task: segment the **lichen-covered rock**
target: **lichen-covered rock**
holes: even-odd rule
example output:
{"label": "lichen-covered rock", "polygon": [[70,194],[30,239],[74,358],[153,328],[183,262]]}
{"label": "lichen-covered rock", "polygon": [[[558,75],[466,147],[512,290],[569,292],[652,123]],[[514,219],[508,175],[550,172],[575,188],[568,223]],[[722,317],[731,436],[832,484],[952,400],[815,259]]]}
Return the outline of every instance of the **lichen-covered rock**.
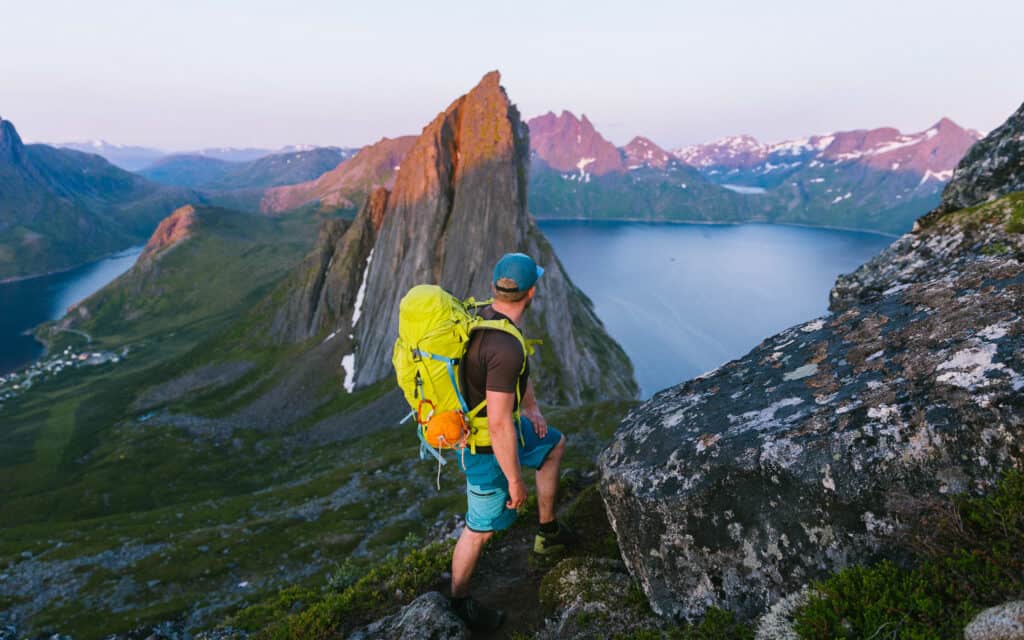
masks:
{"label": "lichen-covered rock", "polygon": [[964,640],[1024,640],[1024,601],[1014,601],[987,609],[979,613],[964,629]]}
{"label": "lichen-covered rock", "polygon": [[636,596],[631,594],[632,581],[621,561],[588,557],[575,557],[561,561],[543,578],[539,594],[541,606],[552,616],[545,627],[536,637],[540,640],[549,640],[575,638],[597,640],[634,632],[642,628],[658,627],[662,622],[652,615],[641,598],[638,603]]}
{"label": "lichen-covered rock", "polygon": [[457,640],[470,638],[469,633],[465,626],[452,610],[446,598],[436,591],[426,593],[418,597],[395,614],[381,619],[356,632],[349,637],[353,640]]}
{"label": "lichen-covered rock", "polygon": [[806,603],[810,593],[809,588],[804,588],[779,600],[757,619],[755,627],[755,640],[801,640],[795,629],[794,613]]}
{"label": "lichen-covered rock", "polygon": [[[1024,231],[1024,195],[1018,193],[1008,198],[1002,197],[1024,190],[1024,104],[1007,121],[973,146],[962,159],[944,192],[940,206],[919,220],[912,233],[907,234],[853,273],[840,277],[830,295],[830,311],[841,311],[857,303],[877,299],[887,290],[934,278],[935,264],[969,261],[980,250],[996,253],[1009,248],[1002,241],[1007,233]],[[977,207],[1001,198],[1002,205],[952,216],[953,212]],[[1002,217],[1006,225],[981,224],[988,213],[990,217]],[[928,230],[936,225],[941,228]]]}
{"label": "lichen-covered rock", "polygon": [[628,415],[600,459],[602,493],[626,563],[658,612],[694,619],[710,606],[721,606],[749,619],[806,583],[845,566],[901,553],[894,542],[937,494],[983,491],[1007,469],[1024,464],[1024,235],[1007,230],[1021,199],[1019,194],[970,210],[952,213],[898,243],[832,297],[835,313],[772,336],[744,357],[699,378],[664,391]]}
{"label": "lichen-covered rock", "polygon": [[830,311],[841,312],[858,304],[878,300],[884,296],[910,286],[935,280],[944,274],[948,276],[964,272],[975,260],[1021,255],[1024,250],[1024,236],[1016,226],[1024,221],[1024,193],[1013,193],[996,201],[936,217],[928,225],[902,237],[855,271],[839,277],[830,294]]}

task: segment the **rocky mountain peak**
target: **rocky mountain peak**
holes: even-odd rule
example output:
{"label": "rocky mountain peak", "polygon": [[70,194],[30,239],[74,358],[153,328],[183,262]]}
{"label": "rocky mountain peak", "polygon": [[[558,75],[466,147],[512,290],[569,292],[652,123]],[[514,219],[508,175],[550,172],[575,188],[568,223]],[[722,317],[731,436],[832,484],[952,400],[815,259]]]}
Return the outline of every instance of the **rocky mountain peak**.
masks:
{"label": "rocky mountain peak", "polygon": [[705,167],[749,168],[763,161],[767,154],[767,147],[752,136],[747,134],[725,137],[709,143],[688,146],[677,150],[675,154],[682,162],[698,168]]}
{"label": "rocky mountain peak", "polygon": [[359,387],[391,375],[391,353],[397,330],[399,300],[414,284],[438,283],[459,297],[489,298],[491,294],[490,274],[496,260],[507,251],[526,251],[546,268],[542,292],[528,314],[527,334],[547,339],[548,350],[539,353],[537,392],[550,402],[573,403],[598,392],[603,397],[632,397],[637,391],[628,358],[606,333],[584,297],[574,287],[526,208],[530,134],[501,85],[498,72],[486,74],[476,87],[455,101],[426,126],[406,155],[385,206],[381,224],[361,287],[366,291],[355,327],[354,377]]}
{"label": "rocky mountain peak", "polygon": [[23,147],[22,141],[13,124],[8,120],[0,119],[0,161],[13,162],[20,158]]}
{"label": "rocky mountain peak", "polygon": [[613,172],[622,172],[624,169],[618,149],[598,132],[585,114],[579,119],[571,112],[563,110],[557,117],[552,111],[529,120],[531,151],[548,165],[558,171],[594,175],[602,175]]}
{"label": "rocky mountain peak", "polygon": [[675,157],[696,168],[724,170],[750,170],[760,167],[763,173],[771,171],[773,165],[801,160],[835,163],[852,162],[885,171],[910,171],[922,176],[923,182],[931,180],[942,182],[948,180],[956,163],[980,136],[976,131],[964,129],[948,118],[944,118],[928,129],[917,133],[905,134],[892,127],[844,131],[763,145],[750,135],[731,136],[709,143],[685,147],[675,152]]}
{"label": "rocky mountain peak", "polygon": [[268,189],[261,198],[260,209],[265,213],[281,213],[315,201],[325,208],[357,208],[370,192],[379,187],[391,188],[400,169],[402,162],[415,140],[416,136],[403,136],[396,138],[384,138],[359,150],[354,156],[339,163],[337,167],[310,181]]}
{"label": "rocky mountain peak", "polygon": [[195,208],[191,205],[186,205],[179,208],[167,217],[161,221],[145,246],[139,258],[140,262],[152,260],[159,254],[176,245],[192,235],[198,216]]}
{"label": "rocky mountain peak", "polygon": [[632,139],[622,150],[625,160],[626,168],[630,170],[646,166],[664,170],[675,160],[673,156],[646,137],[638,136]]}

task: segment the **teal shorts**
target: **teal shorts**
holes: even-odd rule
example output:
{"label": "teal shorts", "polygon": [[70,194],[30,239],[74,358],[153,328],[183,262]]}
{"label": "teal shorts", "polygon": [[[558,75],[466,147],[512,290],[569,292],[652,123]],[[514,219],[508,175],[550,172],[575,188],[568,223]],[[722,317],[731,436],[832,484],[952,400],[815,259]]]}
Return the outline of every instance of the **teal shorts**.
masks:
{"label": "teal shorts", "polygon": [[[467,450],[464,456],[459,456],[459,465],[466,475],[467,485],[467,502],[466,525],[471,531],[480,532],[500,531],[509,527],[515,521],[517,511],[506,507],[506,503],[509,499],[508,481],[501,469],[494,454],[472,454]],[[545,438],[538,437],[531,422],[526,417],[521,417],[521,440],[517,438],[520,466],[539,469],[551,451],[562,438],[562,433],[549,425]]]}

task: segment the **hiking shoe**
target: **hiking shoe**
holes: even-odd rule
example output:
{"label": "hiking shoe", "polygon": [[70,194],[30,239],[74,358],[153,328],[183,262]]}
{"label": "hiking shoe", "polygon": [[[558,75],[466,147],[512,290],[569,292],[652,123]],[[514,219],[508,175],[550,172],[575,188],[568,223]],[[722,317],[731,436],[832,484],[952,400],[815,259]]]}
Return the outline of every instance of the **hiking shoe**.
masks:
{"label": "hiking shoe", "polygon": [[568,527],[560,521],[558,521],[558,530],[554,533],[548,533],[538,532],[535,537],[533,552],[539,555],[557,554],[574,545],[578,542],[578,536]]}
{"label": "hiking shoe", "polygon": [[472,631],[494,631],[502,625],[505,615],[504,611],[488,607],[471,597],[451,599],[452,609],[460,619],[464,621]]}

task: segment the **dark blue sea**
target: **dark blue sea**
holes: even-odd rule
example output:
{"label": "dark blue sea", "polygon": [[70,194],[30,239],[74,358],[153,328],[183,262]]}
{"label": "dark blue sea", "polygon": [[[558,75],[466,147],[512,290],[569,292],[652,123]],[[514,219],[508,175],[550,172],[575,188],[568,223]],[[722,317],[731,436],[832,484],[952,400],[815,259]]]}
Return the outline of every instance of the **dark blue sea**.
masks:
{"label": "dark blue sea", "polygon": [[785,328],[827,313],[829,292],[838,274],[850,272],[891,243],[894,238],[867,233],[763,224],[721,225],[577,221],[540,221],[541,226],[573,281],[590,297],[606,328],[631,357],[644,398],[745,354],[765,338]]}
{"label": "dark blue sea", "polygon": [[21,368],[40,356],[43,352],[42,346],[26,333],[39,324],[60,318],[68,308],[104,286],[132,266],[143,247],[136,247],[95,262],[68,271],[0,284],[0,375]]}

